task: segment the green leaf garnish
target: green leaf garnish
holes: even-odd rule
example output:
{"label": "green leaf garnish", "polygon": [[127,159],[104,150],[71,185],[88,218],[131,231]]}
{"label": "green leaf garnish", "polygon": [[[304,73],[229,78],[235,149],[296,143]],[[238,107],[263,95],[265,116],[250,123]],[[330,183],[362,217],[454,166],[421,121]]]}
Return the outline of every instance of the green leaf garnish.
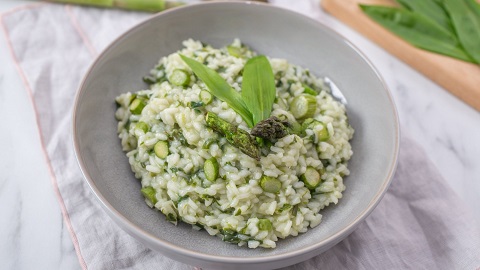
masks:
{"label": "green leaf garnish", "polygon": [[253,127],[253,122],[252,115],[242,98],[242,95],[231,87],[218,73],[199,62],[195,60],[180,54],[180,56],[185,63],[190,67],[197,77],[201,79],[205,84],[207,86],[210,93],[226,103],[235,111],[242,117],[249,127]]}
{"label": "green leaf garnish", "polygon": [[254,125],[263,120],[268,118],[270,115],[276,94],[273,71],[268,60],[265,56],[258,56],[248,60],[244,68],[243,74],[243,78],[241,95],[247,107],[250,111],[252,113]]}

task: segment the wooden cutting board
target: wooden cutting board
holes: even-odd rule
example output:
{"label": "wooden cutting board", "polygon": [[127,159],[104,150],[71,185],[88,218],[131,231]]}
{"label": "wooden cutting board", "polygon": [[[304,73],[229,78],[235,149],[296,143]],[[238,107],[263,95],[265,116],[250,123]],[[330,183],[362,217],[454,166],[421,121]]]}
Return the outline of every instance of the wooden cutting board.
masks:
{"label": "wooden cutting board", "polygon": [[434,81],[470,105],[478,111],[480,111],[480,66],[468,63],[448,57],[436,54],[415,48],[376,23],[364,14],[358,6],[359,3],[368,4],[374,4],[395,6],[394,0],[322,0],[321,5],[325,10],[381,46],[386,50]]}

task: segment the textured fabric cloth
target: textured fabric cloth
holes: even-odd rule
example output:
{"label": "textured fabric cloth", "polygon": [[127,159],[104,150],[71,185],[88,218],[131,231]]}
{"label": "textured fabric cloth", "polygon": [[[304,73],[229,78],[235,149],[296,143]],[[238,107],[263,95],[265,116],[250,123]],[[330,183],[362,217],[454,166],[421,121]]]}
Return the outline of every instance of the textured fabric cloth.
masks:
{"label": "textured fabric cloth", "polygon": [[[83,179],[75,158],[71,137],[71,118],[75,93],[83,75],[96,56],[117,36],[137,22],[147,18],[149,14],[40,3],[21,8],[2,14],[1,22],[14,59],[35,108],[39,131],[52,181],[81,264],[84,269],[194,269],[195,267],[174,261],[145,247],[115,225],[101,208],[98,202]],[[450,189],[418,145],[404,134],[402,138],[398,168],[391,186],[383,199],[375,210],[351,235],[328,251],[316,257],[284,269],[478,269],[480,265],[480,231],[478,225],[460,198]]]}

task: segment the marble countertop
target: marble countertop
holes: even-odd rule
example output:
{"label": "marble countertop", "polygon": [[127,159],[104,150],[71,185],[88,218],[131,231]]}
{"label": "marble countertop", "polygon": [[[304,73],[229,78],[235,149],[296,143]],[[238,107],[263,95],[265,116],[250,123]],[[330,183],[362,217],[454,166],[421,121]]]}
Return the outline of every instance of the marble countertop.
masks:
{"label": "marble countertop", "polygon": [[[35,123],[35,113],[10,55],[4,35],[0,35],[0,107],[2,132],[0,132],[0,215],[0,259],[3,269],[80,269],[70,237],[65,226],[57,199],[54,194],[48,170]],[[437,167],[454,192],[460,195],[473,211],[476,217],[480,221],[480,145],[480,113],[476,111],[424,76],[405,64],[319,8],[319,0],[303,0],[297,1],[277,0],[271,2],[303,13],[325,24],[344,36],[359,48],[371,61],[383,77],[393,95],[400,118],[402,133],[407,133],[423,146],[429,157]],[[29,2],[23,1],[2,1],[0,3],[0,13]]]}

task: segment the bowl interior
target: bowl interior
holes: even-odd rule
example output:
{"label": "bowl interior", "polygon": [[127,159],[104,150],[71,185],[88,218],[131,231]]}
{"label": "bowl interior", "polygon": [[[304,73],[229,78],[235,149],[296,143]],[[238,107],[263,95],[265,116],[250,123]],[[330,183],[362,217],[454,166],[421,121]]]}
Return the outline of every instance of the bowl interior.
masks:
{"label": "bowl interior", "polygon": [[[360,54],[343,38],[316,22],[301,15],[283,9],[262,5],[235,3],[217,3],[178,9],[152,18],[135,27],[117,40],[100,55],[86,76],[77,97],[74,119],[74,139],[78,159],[87,180],[98,197],[111,212],[120,215],[118,220],[125,227],[136,227],[153,236],[152,240],[168,249],[176,247],[202,254],[230,257],[260,257],[290,253],[331,241],[357,223],[371,210],[386,189],[394,169],[398,143],[398,124],[395,110],[388,92],[376,73]],[[176,227],[166,221],[163,215],[150,209],[145,203],[139,191],[140,183],[133,175],[116,133],[115,106],[114,98],[122,93],[147,88],[141,79],[157,63],[159,59],[182,48],[182,41],[190,38],[196,39],[217,46],[224,46],[237,37],[259,53],[272,57],[287,58],[290,62],[309,68],[316,76],[327,76],[338,86],[347,100],[347,112],[355,133],[352,143],[354,154],[349,166],[351,173],[345,180],[347,188],[338,205],[328,207],[323,212],[323,220],[320,225],[304,234],[278,241],[276,249],[249,249],[226,243],[203,232],[193,231],[189,225],[181,224]]]}

